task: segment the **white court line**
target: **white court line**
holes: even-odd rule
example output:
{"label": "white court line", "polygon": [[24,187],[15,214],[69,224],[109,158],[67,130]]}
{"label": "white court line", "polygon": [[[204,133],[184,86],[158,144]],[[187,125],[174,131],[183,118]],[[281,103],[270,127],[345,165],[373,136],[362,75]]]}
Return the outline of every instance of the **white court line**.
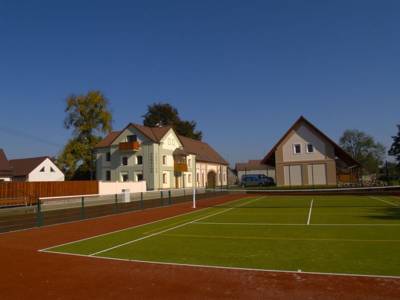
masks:
{"label": "white court line", "polygon": [[284,241],[312,241],[319,242],[319,241],[323,242],[327,241],[338,242],[374,242],[372,243],[381,242],[400,243],[400,239],[359,239],[325,238],[297,238],[285,237],[251,236],[240,236],[212,235],[189,234],[177,234],[169,233],[162,236],[170,237],[187,238],[197,239],[195,238],[206,239],[215,239],[222,240],[220,239],[233,240],[261,240]]}
{"label": "white court line", "polygon": [[[136,228],[139,228],[144,226],[153,224],[161,222],[167,220],[203,211],[209,209],[213,208],[212,206],[185,213],[180,214],[150,222],[138,225],[136,225],[121,229],[117,230],[80,239],[65,243],[52,246],[42,249],[38,250],[39,252],[43,252],[53,248],[59,247],[79,242],[88,240],[121,232]],[[26,229],[21,230],[39,229],[43,227],[57,226],[63,224],[67,224],[77,222],[81,222],[88,221],[92,220],[97,218],[88,219],[69,222],[44,226],[37,228],[37,227]],[[139,211],[132,211],[121,213],[120,214],[97,217],[98,218],[104,218],[126,214],[139,212],[143,212],[138,210]],[[222,205],[229,203],[233,203],[246,198],[241,198],[221,204]],[[146,209],[149,210],[158,209],[161,207],[157,207],[153,208]],[[183,205],[188,203],[178,203],[177,205]],[[1,233],[4,234],[6,233]]]}
{"label": "white court line", "polygon": [[236,267],[231,267],[212,265],[189,264],[183,263],[163,262],[132,259],[114,258],[110,257],[96,256],[83,255],[81,254],[67,253],[48,251],[44,251],[47,253],[72,256],[83,257],[92,259],[96,259],[116,261],[122,261],[127,262],[148,264],[155,265],[162,265],[183,267],[200,268],[227,270],[247,271],[256,272],[270,272],[292,274],[300,275],[298,274],[314,275],[331,276],[354,277],[378,278],[385,279],[391,279],[400,280],[400,276],[396,276],[367,274],[362,274],[342,273],[302,271],[303,272],[288,270],[280,270],[256,268]]}
{"label": "white court line", "polygon": [[391,205],[397,207],[399,207],[399,205],[395,203],[385,200],[382,199],[374,196],[369,196],[369,198],[383,202]]}
{"label": "white court line", "polygon": [[194,222],[206,219],[220,214],[225,213],[236,208],[238,208],[258,200],[264,198],[264,195],[263,197],[259,197],[246,202],[234,207],[228,208],[213,214],[204,216],[200,218],[194,220],[163,230],[157,232],[143,237],[139,238],[111,247],[89,254],[89,256],[93,256],[106,252],[125,246],[131,244],[150,238],[161,234],[166,232],[180,228],[193,223]]}
{"label": "white court line", "polygon": [[192,224],[207,225],[231,225],[258,226],[400,226],[400,223],[394,224],[389,224],[391,223],[385,224],[380,223],[376,224],[361,223],[349,224],[334,224],[336,223],[328,224],[318,224],[290,223],[251,223],[229,222],[195,222]]}
{"label": "white court line", "polygon": [[309,213],[308,216],[307,225],[310,225],[312,211],[313,205],[313,201],[314,201],[312,198],[310,205]]}

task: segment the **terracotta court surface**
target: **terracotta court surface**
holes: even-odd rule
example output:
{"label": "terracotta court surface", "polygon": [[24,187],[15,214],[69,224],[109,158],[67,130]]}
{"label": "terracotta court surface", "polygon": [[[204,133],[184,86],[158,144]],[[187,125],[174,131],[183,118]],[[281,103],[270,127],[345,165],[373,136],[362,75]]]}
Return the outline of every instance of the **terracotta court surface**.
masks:
{"label": "terracotta court surface", "polygon": [[[8,233],[0,234],[0,264],[1,268],[0,299],[183,299],[399,299],[400,291],[400,279],[368,276],[347,276],[308,274],[292,272],[272,272],[172,265],[166,264],[146,263],[39,252],[42,249],[142,224],[148,223],[193,211],[190,203],[183,203],[172,206],[110,216],[77,222]],[[206,205],[222,204],[242,196],[229,195],[206,200],[202,203]]]}

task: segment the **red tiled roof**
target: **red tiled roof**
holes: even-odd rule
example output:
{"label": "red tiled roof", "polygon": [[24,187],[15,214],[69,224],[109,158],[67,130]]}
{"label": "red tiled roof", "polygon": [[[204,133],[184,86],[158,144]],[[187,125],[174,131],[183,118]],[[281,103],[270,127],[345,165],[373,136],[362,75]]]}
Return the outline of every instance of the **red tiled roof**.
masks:
{"label": "red tiled roof", "polygon": [[110,146],[115,139],[120,135],[122,131],[114,131],[112,132],[111,132],[102,140],[95,146],[95,148],[99,148],[106,147]]}
{"label": "red tiled roof", "polygon": [[150,127],[137,124],[131,124],[127,127],[133,127],[140,131],[141,132],[147,137],[153,141],[159,143],[164,136],[172,127],[171,126],[159,127]]}
{"label": "red tiled roof", "polygon": [[30,158],[18,159],[10,160],[9,162],[13,170],[13,176],[26,176],[32,171],[40,164],[46,159],[50,157],[47,156],[44,156],[40,157],[36,157]]}
{"label": "red tiled roof", "polygon": [[242,171],[259,170],[266,170],[273,167],[261,163],[261,160],[250,160],[246,163],[237,163],[235,168],[237,172],[238,171]]}
{"label": "red tiled roof", "polygon": [[3,150],[3,149],[0,148],[0,176],[3,176],[8,177],[12,175],[12,169],[10,164]]}
{"label": "red tiled roof", "polygon": [[185,150],[189,153],[196,154],[196,161],[203,162],[208,162],[221,164],[228,165],[229,163],[212,148],[209,144],[196,140],[179,135],[178,136]]}
{"label": "red tiled roof", "polygon": [[[210,162],[228,165],[228,162],[214,150],[211,146],[206,143],[200,141],[185,137],[179,135],[178,137],[181,142],[183,146],[185,151],[189,153],[196,154],[197,158],[196,159],[197,161]],[[130,123],[121,131],[114,131],[109,134],[101,141],[94,148],[99,148],[106,147],[110,146],[119,135],[127,128],[131,127],[135,128],[152,141],[158,143],[159,143],[168,131],[172,128],[171,126],[161,127],[151,127],[135,124]]]}

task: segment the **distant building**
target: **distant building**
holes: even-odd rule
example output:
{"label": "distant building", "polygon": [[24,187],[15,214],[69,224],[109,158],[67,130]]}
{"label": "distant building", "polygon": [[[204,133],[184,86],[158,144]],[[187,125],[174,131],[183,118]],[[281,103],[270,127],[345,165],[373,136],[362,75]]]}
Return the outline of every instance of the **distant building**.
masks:
{"label": "distant building", "polygon": [[46,156],[47,157],[38,157],[18,159],[9,160],[9,163],[12,169],[12,181],[26,181],[30,182],[43,181],[64,181],[65,177],[61,170],[60,170],[50,158]]}
{"label": "distant building", "polygon": [[0,182],[5,181],[11,181],[12,175],[12,169],[6,156],[3,150],[3,149],[0,148]]}
{"label": "distant building", "polygon": [[242,177],[243,175],[262,174],[272,178],[275,180],[275,171],[274,167],[267,165],[261,163],[261,160],[250,160],[246,163],[237,163],[235,168],[236,170],[239,182],[241,182]]}
{"label": "distant building", "polygon": [[228,163],[211,146],[206,143],[178,135],[171,127],[149,127],[136,124],[129,124],[121,131],[112,132],[96,145],[95,153],[96,157],[96,176],[98,180],[107,181],[146,181],[148,189],[165,189],[191,187],[195,185],[199,187],[211,187],[227,185],[227,171]]}
{"label": "distant building", "polygon": [[358,179],[358,172],[361,165],[356,161],[346,152],[326,135],[310,122],[302,116],[295,122],[264,158],[262,161],[263,164],[274,166],[276,170],[276,181],[279,186],[323,185],[336,185],[340,183],[356,182]]}

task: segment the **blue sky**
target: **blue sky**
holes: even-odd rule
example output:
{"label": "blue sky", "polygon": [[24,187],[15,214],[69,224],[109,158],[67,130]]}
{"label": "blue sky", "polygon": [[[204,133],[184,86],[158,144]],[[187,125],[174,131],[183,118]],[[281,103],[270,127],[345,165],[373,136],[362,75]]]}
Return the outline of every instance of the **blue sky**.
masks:
{"label": "blue sky", "polygon": [[71,134],[63,128],[64,100],[71,93],[84,93],[91,89],[100,89],[109,98],[114,116],[114,129],[120,129],[130,122],[140,122],[148,104],[166,100],[177,107],[182,118],[196,120],[205,140],[215,147],[225,158],[232,162],[261,158],[299,116],[304,115],[336,141],[346,128],[356,128],[367,132],[388,147],[400,121],[400,1],[394,1],[115,1],[0,1],[0,147],[4,148],[10,158],[40,155],[56,155]]}

